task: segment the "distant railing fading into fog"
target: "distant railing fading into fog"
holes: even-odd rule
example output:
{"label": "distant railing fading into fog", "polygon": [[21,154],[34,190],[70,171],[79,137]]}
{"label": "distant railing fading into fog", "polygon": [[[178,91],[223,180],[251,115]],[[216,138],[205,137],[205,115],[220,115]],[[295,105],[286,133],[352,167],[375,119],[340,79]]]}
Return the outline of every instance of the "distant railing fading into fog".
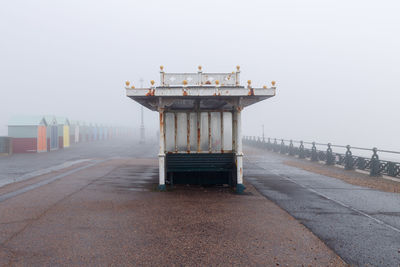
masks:
{"label": "distant railing fading into fog", "polygon": [[[400,152],[395,151],[383,150],[372,148],[351,147],[350,145],[336,145],[329,143],[325,144],[323,143],[309,142],[271,138],[267,138],[251,136],[244,136],[243,141],[245,145],[253,146],[284,154],[291,156],[296,156],[303,159],[310,159],[311,161],[318,162],[323,161],[327,165],[338,165],[343,166],[345,170],[352,170],[356,169],[365,171],[369,171],[370,175],[376,177],[383,175],[386,175],[394,177],[400,177],[400,163],[392,161],[384,160],[379,160],[378,152],[386,153],[394,155],[400,155]],[[352,154],[351,149],[361,151],[368,151],[372,153],[371,157],[357,156]],[[337,152],[333,152],[333,148],[346,151],[343,153]],[[317,149],[317,147],[326,147],[326,150]],[[306,149],[305,145],[311,146]]]}

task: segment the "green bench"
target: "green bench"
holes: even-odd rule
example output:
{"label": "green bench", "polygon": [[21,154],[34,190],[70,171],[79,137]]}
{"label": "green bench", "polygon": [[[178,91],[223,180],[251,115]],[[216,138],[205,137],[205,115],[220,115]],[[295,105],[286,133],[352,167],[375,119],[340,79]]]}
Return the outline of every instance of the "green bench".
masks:
{"label": "green bench", "polygon": [[172,185],[173,183],[180,184],[227,184],[232,185],[233,177],[236,172],[235,155],[234,153],[189,153],[185,154],[181,153],[171,153],[166,155],[166,167],[167,179]]}

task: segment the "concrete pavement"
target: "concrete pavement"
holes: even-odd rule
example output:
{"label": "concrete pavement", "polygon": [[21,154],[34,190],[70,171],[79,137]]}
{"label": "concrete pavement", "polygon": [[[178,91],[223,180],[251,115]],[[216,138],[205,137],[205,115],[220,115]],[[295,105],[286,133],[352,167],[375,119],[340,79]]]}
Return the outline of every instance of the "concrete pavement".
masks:
{"label": "concrete pavement", "polygon": [[348,184],[338,179],[306,171],[283,164],[288,157],[262,150],[252,149],[245,161],[245,178],[256,187],[259,192],[280,206],[306,226],[321,239],[348,263],[357,266],[400,266],[400,194],[379,191],[365,187]]}
{"label": "concrete pavement", "polygon": [[98,158],[109,158],[134,157],[139,156],[143,158],[148,157],[154,157],[158,154],[157,146],[150,142],[139,146],[138,143],[139,141],[134,138],[118,138],[116,139],[106,140],[73,144],[70,147],[54,151],[41,153],[15,154],[8,156],[0,156],[0,187],[6,184],[24,180],[41,175],[66,168],[80,163]]}
{"label": "concrete pavement", "polygon": [[[15,266],[93,265],[138,266],[161,265],[166,266],[231,265],[261,266],[344,266],[343,261],[322,242],[308,230],[284,211],[262,196],[250,184],[246,195],[236,195],[229,188],[219,187],[206,188],[181,186],[167,192],[156,192],[158,172],[157,158],[104,158],[102,162],[83,162],[75,166],[9,185],[0,188],[0,196],[9,195],[0,202],[0,265]],[[145,147],[135,149],[139,153],[144,153]],[[17,190],[22,190],[19,194],[11,195]]]}

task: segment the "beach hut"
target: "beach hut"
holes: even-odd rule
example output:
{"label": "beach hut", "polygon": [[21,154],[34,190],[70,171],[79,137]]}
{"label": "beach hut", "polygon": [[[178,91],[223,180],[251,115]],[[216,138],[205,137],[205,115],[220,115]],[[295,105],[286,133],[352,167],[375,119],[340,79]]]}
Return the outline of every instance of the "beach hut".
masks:
{"label": "beach hut", "polygon": [[104,125],[104,140],[108,140],[109,139],[109,135],[108,130],[109,129],[107,125]]}
{"label": "beach hut", "polygon": [[84,142],[88,141],[85,139],[87,138],[86,135],[86,127],[85,122],[81,121],[79,123],[79,142]]}
{"label": "beach hut", "polygon": [[97,125],[98,133],[98,139],[99,141],[103,140],[103,128],[101,124],[99,124]]}
{"label": "beach hut", "polygon": [[112,139],[113,137],[113,130],[112,126],[109,126],[108,129],[108,139]]}
{"label": "beach hut", "polygon": [[59,148],[65,148],[70,146],[70,141],[69,130],[70,124],[69,120],[65,117],[56,117],[58,129]]}
{"label": "beach hut", "polygon": [[90,134],[89,127],[88,123],[82,122],[81,124],[82,136],[82,140],[85,142],[89,142],[90,140]]}
{"label": "beach hut", "polygon": [[72,144],[81,142],[80,141],[80,123],[77,121],[71,121],[70,124],[69,132],[70,138],[70,143]]}
{"label": "beach hut", "polygon": [[92,135],[91,124],[87,122],[85,122],[84,125],[85,141],[85,142],[89,142],[92,141]]}
{"label": "beach hut", "polygon": [[58,130],[57,121],[55,117],[56,116],[47,115],[43,117],[45,118],[47,125],[46,133],[47,139],[47,151],[57,150],[59,147],[58,142],[59,144],[58,137]]}
{"label": "beach hut", "polygon": [[101,140],[106,140],[106,126],[102,124],[101,127]]}
{"label": "beach hut", "polygon": [[86,130],[87,142],[89,142],[93,141],[93,133],[92,124],[90,123],[86,123]]}
{"label": "beach hut", "polygon": [[97,141],[98,139],[98,132],[97,125],[95,124],[91,124],[92,135],[92,139],[93,141]]}
{"label": "beach hut", "polygon": [[46,132],[47,124],[46,119],[42,116],[16,116],[11,118],[8,124],[8,136],[12,137],[12,141],[13,153],[30,153],[43,152],[47,151],[47,141]]}

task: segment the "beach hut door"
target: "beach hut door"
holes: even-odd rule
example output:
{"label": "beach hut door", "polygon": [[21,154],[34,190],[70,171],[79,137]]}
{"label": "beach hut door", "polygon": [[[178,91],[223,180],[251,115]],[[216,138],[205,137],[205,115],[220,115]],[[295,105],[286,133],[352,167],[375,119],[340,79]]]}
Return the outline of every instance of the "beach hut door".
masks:
{"label": "beach hut door", "polygon": [[46,126],[38,126],[38,137],[37,141],[38,147],[38,151],[45,151],[47,150],[46,137]]}

